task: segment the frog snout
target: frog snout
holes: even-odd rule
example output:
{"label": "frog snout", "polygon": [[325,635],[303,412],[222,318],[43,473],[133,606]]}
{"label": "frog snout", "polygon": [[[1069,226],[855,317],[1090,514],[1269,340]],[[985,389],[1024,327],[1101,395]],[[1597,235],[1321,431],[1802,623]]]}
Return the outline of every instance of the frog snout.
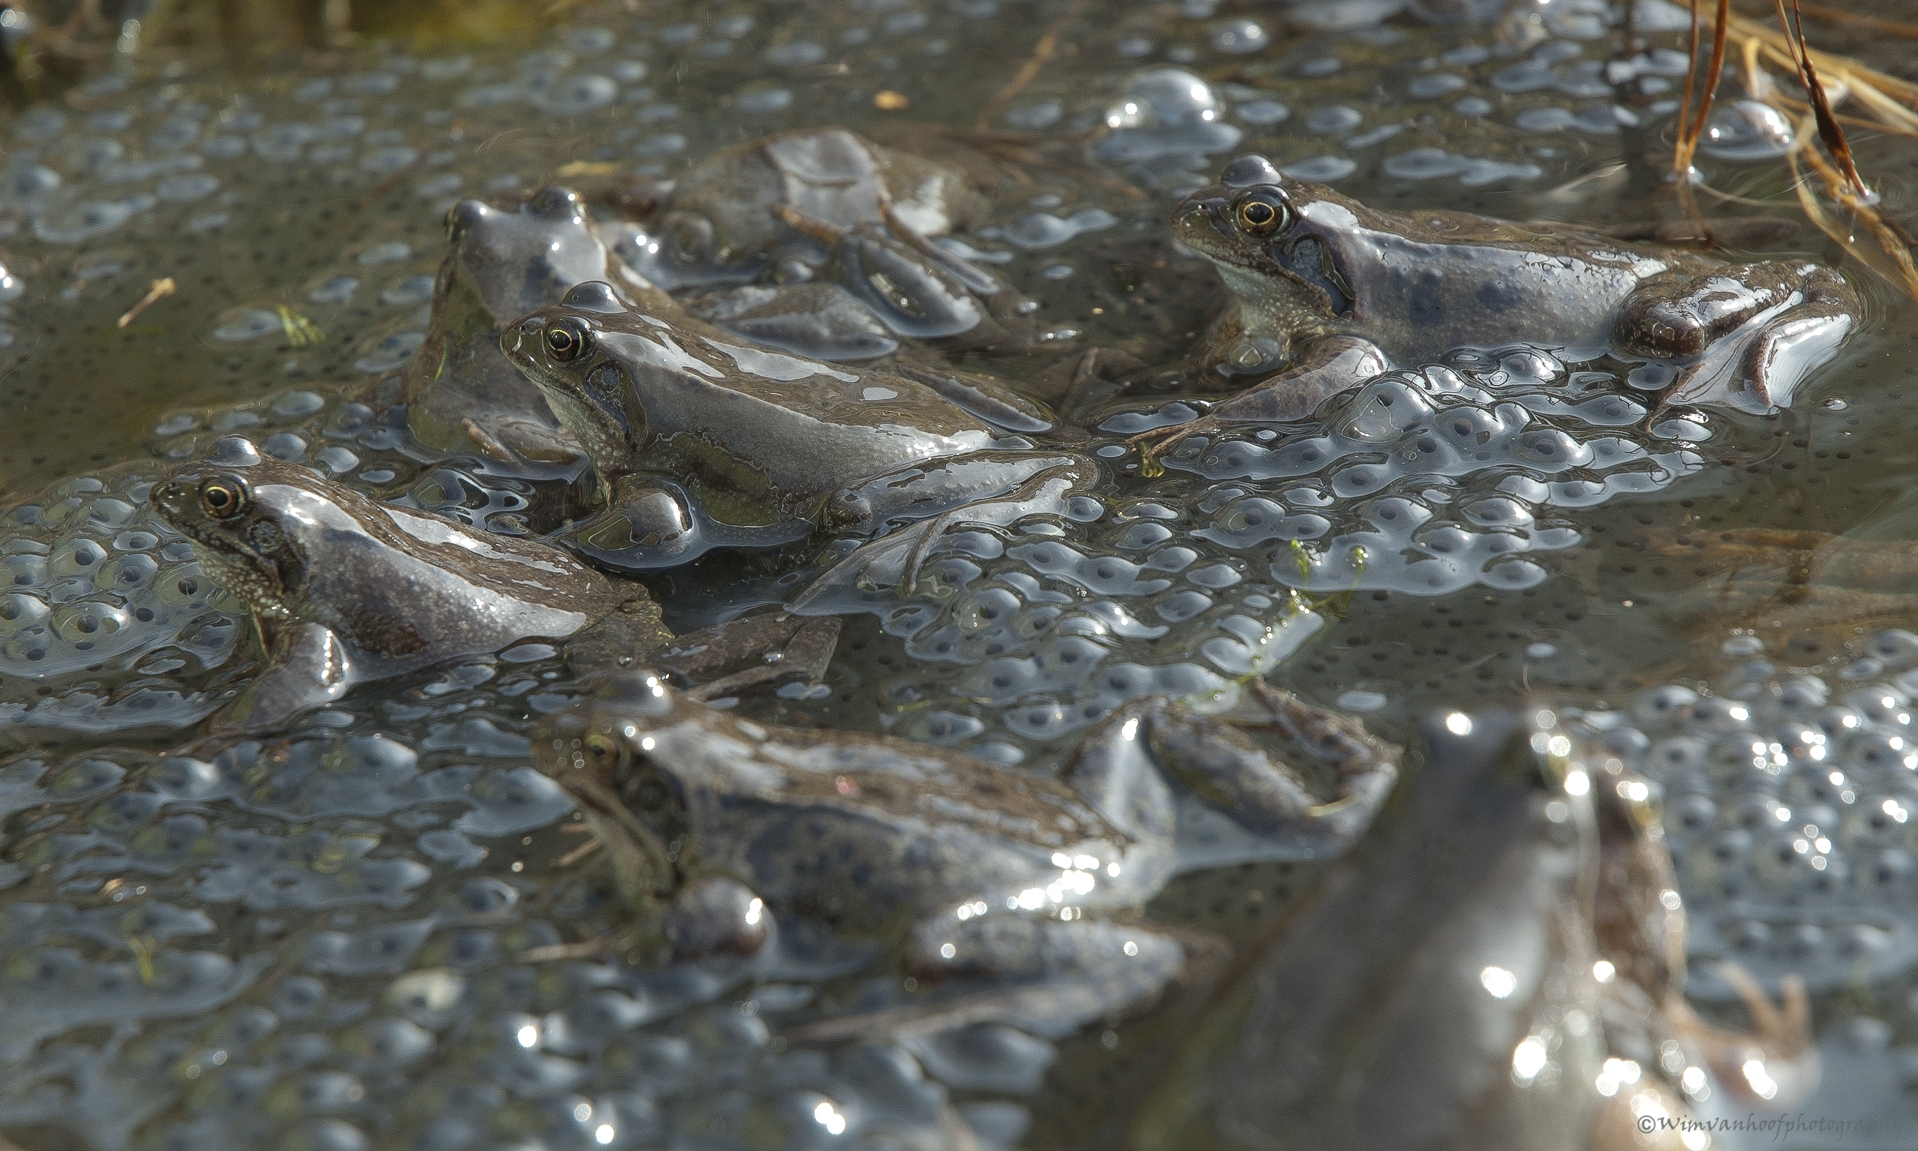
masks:
{"label": "frog snout", "polygon": [[1175,213],[1174,224],[1176,230],[1191,232],[1207,226],[1223,235],[1230,235],[1232,231],[1231,223],[1226,212],[1227,202],[1223,197],[1192,197],[1181,204]]}

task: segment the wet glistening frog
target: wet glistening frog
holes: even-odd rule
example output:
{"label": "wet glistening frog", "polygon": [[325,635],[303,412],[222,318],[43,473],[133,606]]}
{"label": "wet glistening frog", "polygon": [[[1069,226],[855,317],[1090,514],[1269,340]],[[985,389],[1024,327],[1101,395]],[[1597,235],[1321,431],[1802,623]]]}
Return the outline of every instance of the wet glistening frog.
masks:
{"label": "wet glistening frog", "polygon": [[587,283],[570,290],[561,304],[537,310],[509,329],[501,341],[508,357],[532,379],[593,461],[608,510],[569,531],[570,539],[601,562],[636,569],[686,561],[706,546],[777,546],[802,540],[817,527],[864,536],[896,520],[920,519],[952,511],[972,499],[1011,491],[1047,468],[1075,467],[1090,475],[1095,465],[1066,453],[1001,448],[994,428],[947,398],[971,392],[963,378],[928,371],[870,372],[808,360],[738,342],[699,323],[677,324],[651,311],[629,309],[608,284]]}
{"label": "wet glistening frog", "polygon": [[[641,916],[641,943],[687,891],[700,900],[714,877],[747,887],[779,916],[795,915],[823,923],[842,936],[898,947],[904,970],[920,983],[961,980],[959,997],[900,1008],[895,1023],[930,1011],[941,1025],[994,1017],[1045,1030],[1067,1027],[1150,994],[1178,971],[1180,946],[1160,933],[1103,918],[1141,904],[1177,870],[1180,803],[1208,804],[1259,837],[1271,858],[1322,858],[1338,854],[1368,824],[1396,778],[1397,751],[1351,720],[1312,707],[1255,681],[1248,722],[1274,729],[1336,770],[1337,797],[1323,802],[1306,789],[1291,766],[1224,723],[1156,698],[1128,704],[1091,731],[1057,780],[898,738],[755,723],[680,696],[648,673],[627,673],[607,682],[595,695],[550,720],[533,738],[536,763],[572,794],[608,851],[619,891]],[[965,979],[996,977],[966,992]]]}
{"label": "wet glistening frog", "polygon": [[481,531],[429,512],[378,502],[303,467],[256,455],[231,440],[223,461],[182,466],[155,487],[150,500],[163,517],[190,540],[205,574],[252,607],[269,664],[215,720],[215,727],[261,732],[277,729],[304,711],[341,698],[352,686],[531,641],[548,641],[582,675],[639,663],[680,672],[713,688],[736,688],[785,678],[816,675],[830,657],[838,621],[754,615],[674,639],[643,586],[607,578],[554,546]]}
{"label": "wet glistening frog", "polygon": [[1656,789],[1611,758],[1583,754],[1548,710],[1435,716],[1425,727],[1426,760],[1361,847],[1337,863],[1275,926],[1217,992],[1173,1056],[1160,1066],[1125,1138],[1106,1143],[1156,1151],[1396,1147],[1587,1151],[1640,1147],[1671,1151],[1704,1145],[1686,1120],[1731,1114],[1801,1098],[1815,1085],[1818,1067],[1803,984],[1787,982],[1782,1013],[1754,986],[1740,985],[1758,1029],[1751,1034],[1722,1030],[1699,1019],[1685,1002],[1685,917],[1658,817]]}
{"label": "wet glistening frog", "polygon": [[1566,225],[1514,223],[1450,211],[1387,212],[1371,209],[1323,186],[1284,176],[1260,155],[1245,155],[1228,164],[1218,184],[1190,194],[1173,212],[1173,237],[1214,264],[1236,299],[1216,319],[1197,358],[1206,377],[1271,377],[1193,423],[1135,438],[1164,440],[1149,455],[1190,433],[1214,432],[1237,421],[1280,421],[1307,418],[1324,398],[1386,370],[1457,347],[1496,347],[1515,344],[1614,352],[1628,359],[1670,361],[1677,370],[1664,394],[1667,403],[1721,403],[1759,413],[1787,404],[1806,375],[1831,357],[1858,320],[1860,300],[1838,272],[1805,261],[1728,265],[1700,254],[1632,244]]}

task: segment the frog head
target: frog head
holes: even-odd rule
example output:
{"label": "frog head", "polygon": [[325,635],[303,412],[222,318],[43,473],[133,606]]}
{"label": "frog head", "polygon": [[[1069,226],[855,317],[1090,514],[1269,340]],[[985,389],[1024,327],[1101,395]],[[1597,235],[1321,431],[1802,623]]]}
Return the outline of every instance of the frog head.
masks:
{"label": "frog head", "polygon": [[439,274],[435,297],[444,300],[462,290],[471,290],[496,328],[555,298],[572,285],[607,276],[607,249],[590,228],[581,198],[571,189],[554,185],[511,207],[498,207],[475,198],[462,199],[449,210],[445,222],[450,247]]}
{"label": "frog head", "polygon": [[681,726],[699,709],[680,700],[658,675],[645,671],[615,675],[587,698],[543,723],[531,740],[535,763],[573,797],[609,851],[620,891],[631,904],[644,905],[672,890],[678,875],[677,859],[691,824],[680,775],[666,765],[667,730]]}
{"label": "frog head", "polygon": [[630,318],[651,319],[642,313],[629,313],[613,288],[602,280],[575,285],[558,304],[538,309],[505,328],[500,339],[503,353],[538,387],[562,425],[581,443],[599,474],[609,499],[614,481],[639,469],[639,458],[649,440],[645,411],[631,374],[647,365],[653,342],[626,330]]}
{"label": "frog head", "polygon": [[161,517],[189,540],[204,573],[267,619],[289,619],[305,584],[314,521],[300,505],[310,496],[301,486],[284,482],[295,467],[263,458],[245,465],[198,463],[178,467],[153,488],[148,500]]}
{"label": "frog head", "polygon": [[1175,238],[1213,263],[1243,306],[1256,314],[1260,327],[1286,334],[1321,329],[1352,312],[1354,302],[1343,261],[1348,253],[1347,237],[1358,222],[1344,199],[1328,188],[1283,176],[1263,156],[1245,155],[1228,164],[1219,184],[1191,193],[1174,211],[1172,225]]}

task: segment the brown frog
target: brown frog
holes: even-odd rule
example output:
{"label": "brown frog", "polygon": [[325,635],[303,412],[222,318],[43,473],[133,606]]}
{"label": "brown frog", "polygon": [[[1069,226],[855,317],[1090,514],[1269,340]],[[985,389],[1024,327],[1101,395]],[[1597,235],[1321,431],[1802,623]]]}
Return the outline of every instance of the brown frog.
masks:
{"label": "brown frog", "polygon": [[1817,1066],[1803,984],[1788,980],[1781,1013],[1747,979],[1743,989],[1759,1031],[1745,1036],[1700,1021],[1683,999],[1685,918],[1651,787],[1612,758],[1577,747],[1548,709],[1523,713],[1450,714],[1425,725],[1426,761],[1359,849],[1341,861],[1247,953],[1163,1067],[1120,1144],[1139,1149],[1427,1148],[1595,1151],[1703,1146],[1700,1129],[1686,1126],[1716,1094],[1740,1117],[1759,1083],[1774,1088],[1774,1107],[1815,1084]]}
{"label": "brown frog", "polygon": [[[1112,918],[1146,901],[1179,868],[1180,805],[1194,802],[1220,811],[1259,838],[1271,859],[1336,856],[1368,823],[1395,780],[1398,751],[1352,720],[1317,709],[1255,681],[1243,722],[1276,730],[1297,750],[1330,763],[1338,777],[1336,799],[1321,800],[1306,789],[1290,764],[1224,724],[1155,697],[1123,707],[1090,732],[1056,781],[900,738],[759,724],[681,696],[651,674],[616,676],[595,695],[548,721],[532,739],[537,764],[573,796],[607,850],[618,890],[642,918],[633,941],[641,953],[656,952],[668,937],[735,940],[729,950],[749,950],[764,940],[756,909],[821,922],[845,938],[878,942],[895,951],[912,987],[954,984],[958,990],[884,1013],[809,1025],[812,1037],[996,1019],[1045,1030],[1063,1029],[1149,996],[1180,970],[1183,949],[1167,935]],[[738,920],[734,931],[686,930],[715,905]]]}
{"label": "brown frog", "polygon": [[1697,253],[1632,244],[1566,225],[1515,223],[1451,211],[1386,212],[1369,208],[1329,188],[1285,176],[1262,156],[1245,155],[1228,164],[1218,184],[1190,194],[1172,213],[1173,237],[1214,264],[1235,297],[1215,320],[1195,358],[1203,379],[1260,378],[1255,388],[1215,407],[1201,420],[1135,437],[1135,442],[1157,440],[1148,458],[1190,434],[1216,432],[1237,422],[1304,420],[1327,397],[1386,370],[1458,347],[1524,344],[1554,349],[1610,350],[1625,358],[1668,362],[1674,370],[1663,396],[1667,403],[1720,403],[1759,414],[1787,404],[1804,378],[1833,355],[1860,317],[1860,301],[1841,274],[1802,260],[1729,265]]}

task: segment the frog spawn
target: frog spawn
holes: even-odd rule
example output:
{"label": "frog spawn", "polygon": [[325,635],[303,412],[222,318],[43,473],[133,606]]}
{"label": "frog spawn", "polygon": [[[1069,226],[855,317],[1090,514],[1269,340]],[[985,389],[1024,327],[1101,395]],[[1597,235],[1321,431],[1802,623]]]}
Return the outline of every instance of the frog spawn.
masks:
{"label": "frog spawn", "polygon": [[[640,970],[614,963],[524,964],[519,956],[560,939],[552,920],[592,917],[609,933],[624,919],[557,856],[582,838],[548,831],[571,807],[548,780],[524,768],[523,710],[552,711],[569,701],[557,665],[477,660],[388,699],[366,699],[311,715],[289,739],[165,757],[125,750],[14,757],[0,766],[0,809],[10,817],[0,881],[16,889],[0,917],[5,1057],[32,1061],[0,1091],[6,1122],[78,1131],[95,1147],[283,1144],[301,1137],[325,1146],[364,1146],[369,1134],[401,1145],[452,1146],[534,1130],[557,1146],[682,1138],[726,1124],[782,1133],[783,1145],[950,1147],[973,1136],[1004,1146],[1024,1130],[1024,1109],[1002,1102],[954,1105],[905,1050],[861,1045],[826,1052],[772,1043],[779,1021],[810,1010],[815,984],[864,961],[826,941],[775,943],[753,958]],[[955,1086],[1022,1093],[1037,1088],[1036,1072],[1013,1076],[991,1056],[1012,1048],[1028,1069],[1050,1062],[1049,1045],[1001,1028],[973,1028],[927,1040],[923,1058]],[[725,1001],[749,974],[764,980],[737,1004]],[[56,1037],[87,1025],[94,1037],[66,1042]],[[228,806],[235,815],[211,821],[207,805]]]}
{"label": "frog spawn", "polygon": [[[1478,583],[1501,591],[1531,587],[1546,578],[1546,569],[1523,554],[1574,547],[1582,537],[1568,524],[1539,519],[1553,508],[1585,508],[1620,494],[1656,491],[1703,466],[1694,444],[1711,434],[1682,410],[1669,410],[1657,419],[1607,372],[1571,372],[1552,355],[1529,347],[1494,352],[1462,350],[1420,371],[1390,372],[1327,404],[1325,426],[1184,444],[1165,457],[1166,464],[1218,482],[1192,501],[1212,522],[1194,525],[1194,534],[1240,552],[1266,555],[1273,579],[1317,594],[1374,588],[1436,596]],[[1128,414],[1107,420],[1102,428],[1127,435],[1150,425],[1155,417]]]}
{"label": "frog spawn", "polygon": [[0,680],[9,686],[0,697],[0,724],[19,733],[47,728],[98,730],[122,726],[183,725],[204,716],[209,706],[190,686],[233,659],[247,613],[202,574],[186,541],[150,512],[144,498],[160,472],[137,465],[61,483],[6,510],[0,560]]}
{"label": "frog spawn", "polygon": [[[970,524],[927,543],[906,532],[855,552],[794,602],[802,611],[871,611],[922,665],[888,679],[883,696],[901,710],[900,733],[1009,761],[1082,728],[1129,699],[1161,693],[1210,711],[1232,707],[1238,678],[1274,668],[1321,628],[1342,597],[1363,589],[1437,597],[1476,585],[1500,591],[1532,588],[1548,578],[1542,555],[1578,545],[1583,537],[1550,509],[1592,507],[1618,494],[1658,490],[1702,466],[1694,443],[1709,433],[1680,410],[1667,411],[1647,432],[1648,409],[1599,371],[1569,375],[1555,357],[1520,347],[1497,354],[1466,350],[1417,372],[1391,372],[1330,403],[1325,426],[1186,447],[1167,457],[1173,468],[1198,477],[1168,474],[1131,501],[1107,501],[1064,488],[995,516],[991,500],[968,510]],[[911,595],[900,596],[898,557],[908,543],[923,548],[927,563]],[[1134,414],[1108,418],[1101,430],[1125,434],[1159,417]]]}
{"label": "frog spawn", "polygon": [[1738,636],[1724,644],[1724,659],[1711,687],[1669,685],[1645,691],[1617,710],[1580,714],[1577,725],[1598,748],[1648,777],[1662,790],[1664,821],[1689,913],[1693,969],[1688,994],[1725,1000],[1734,994],[1707,960],[1730,958],[1773,986],[1783,974],[1801,973],[1814,995],[1862,981],[1879,986],[1918,966],[1918,922],[1910,912],[1918,880],[1918,738],[1911,702],[1918,680],[1918,637],[1892,630],[1872,639],[1856,662],[1826,675],[1790,673],[1767,662],[1756,637]]}

